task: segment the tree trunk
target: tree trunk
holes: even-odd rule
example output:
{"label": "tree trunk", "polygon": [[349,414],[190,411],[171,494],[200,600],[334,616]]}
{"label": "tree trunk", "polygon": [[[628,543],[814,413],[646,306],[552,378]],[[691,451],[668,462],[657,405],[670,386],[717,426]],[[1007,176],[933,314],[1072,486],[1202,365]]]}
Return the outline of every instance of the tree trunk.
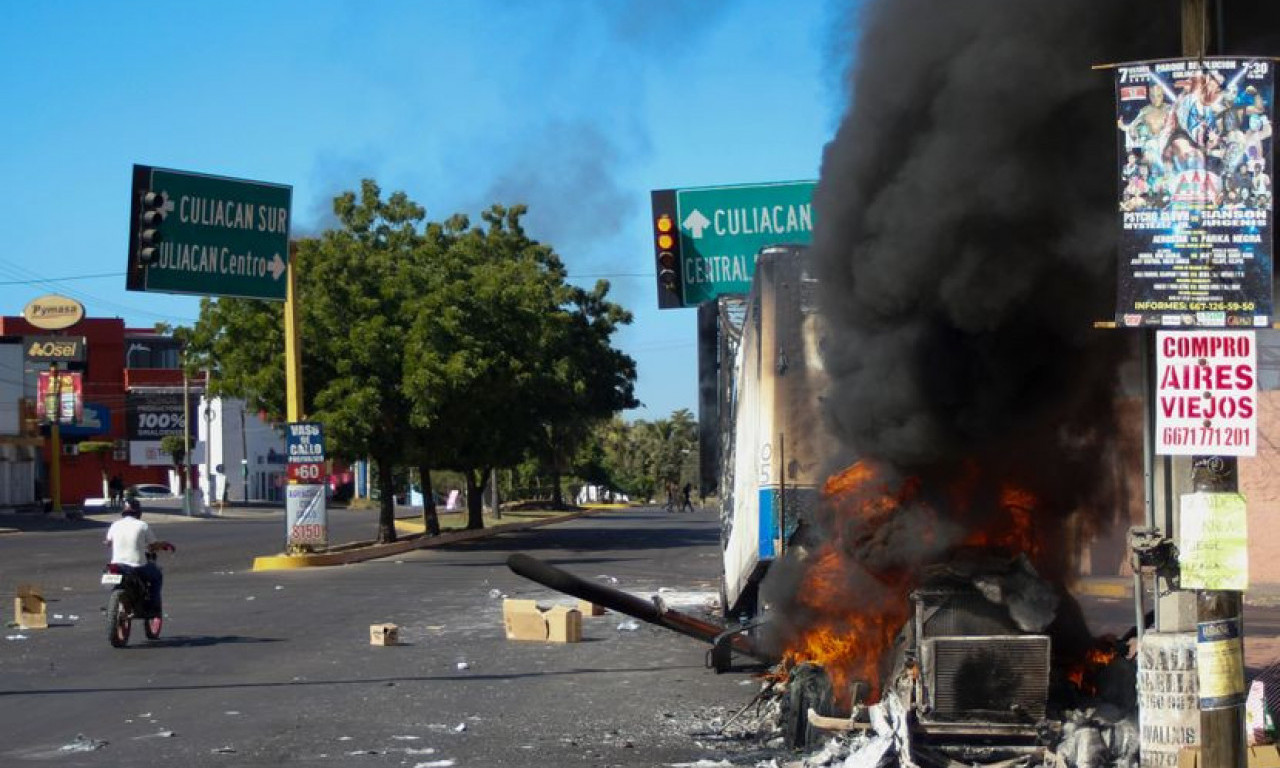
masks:
{"label": "tree trunk", "polygon": [[440,535],[440,527],[429,468],[424,465],[419,465],[419,473],[423,503],[423,521],[426,532],[432,536]]}
{"label": "tree trunk", "polygon": [[559,467],[555,466],[552,471],[553,494],[552,499],[552,505],[553,509],[563,509],[565,507],[561,485],[561,473]]}
{"label": "tree trunk", "polygon": [[467,503],[468,513],[467,530],[479,530],[484,528],[483,515],[483,501],[484,475],[482,470],[468,470],[464,472],[467,486]]}
{"label": "tree trunk", "polygon": [[376,460],[378,472],[378,484],[380,492],[380,507],[378,531],[378,543],[391,543],[397,540],[395,525],[395,513],[394,480],[390,463],[381,459]]}

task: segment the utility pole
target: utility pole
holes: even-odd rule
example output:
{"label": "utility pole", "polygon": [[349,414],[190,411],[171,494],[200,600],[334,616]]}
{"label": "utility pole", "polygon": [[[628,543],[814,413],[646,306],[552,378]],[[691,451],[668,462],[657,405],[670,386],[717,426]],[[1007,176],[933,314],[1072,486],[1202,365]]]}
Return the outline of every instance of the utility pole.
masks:
{"label": "utility pole", "polygon": [[241,463],[242,473],[243,496],[242,501],[247,505],[249,501],[249,468],[247,446],[247,441],[245,421],[245,408],[247,404],[243,399],[240,403],[240,430],[242,453]]}
{"label": "utility pole", "polygon": [[[1246,764],[1245,733],[1245,687],[1243,661],[1243,592],[1231,590],[1200,590],[1196,597],[1197,637],[1197,672],[1200,682],[1201,768],[1243,768]],[[1232,456],[1195,456],[1191,475],[1195,492],[1233,494],[1238,491],[1237,460]],[[1209,53],[1209,44],[1212,39],[1208,0],[1181,0],[1182,22],[1182,56],[1201,59]],[[1222,29],[1218,29],[1219,50],[1215,53],[1221,54]],[[1207,680],[1214,681],[1214,690],[1206,691]]]}
{"label": "utility pole", "polygon": [[[61,502],[61,450],[60,427],[62,403],[61,381],[57,364],[53,362],[50,366],[50,387],[53,393],[52,401],[54,406],[51,417],[50,432],[50,487],[51,513],[56,516],[61,516],[63,512]],[[48,410],[48,402],[45,409]]]}
{"label": "utility pole", "polygon": [[183,487],[183,504],[184,514],[192,517],[191,490],[191,454],[190,418],[190,392],[189,379],[186,367],[186,357],[184,348],[182,364],[183,372],[183,442],[182,476],[180,480]]}
{"label": "utility pole", "polygon": [[206,436],[205,435],[206,482],[208,488],[205,498],[205,508],[211,512],[217,499],[216,488],[216,480],[213,467],[213,439],[212,424],[215,417],[213,409],[211,394],[211,378],[210,369],[205,368],[205,394],[204,392]]}

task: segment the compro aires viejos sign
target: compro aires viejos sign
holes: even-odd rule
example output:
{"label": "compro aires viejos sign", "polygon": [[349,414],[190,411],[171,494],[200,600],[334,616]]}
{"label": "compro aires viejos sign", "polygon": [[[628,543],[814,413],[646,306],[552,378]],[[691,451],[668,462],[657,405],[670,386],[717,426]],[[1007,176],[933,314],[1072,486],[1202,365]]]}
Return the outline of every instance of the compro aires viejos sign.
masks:
{"label": "compro aires viejos sign", "polygon": [[1157,333],[1156,426],[1158,455],[1194,455],[1255,456],[1257,441],[1257,355],[1254,331],[1162,331]]}

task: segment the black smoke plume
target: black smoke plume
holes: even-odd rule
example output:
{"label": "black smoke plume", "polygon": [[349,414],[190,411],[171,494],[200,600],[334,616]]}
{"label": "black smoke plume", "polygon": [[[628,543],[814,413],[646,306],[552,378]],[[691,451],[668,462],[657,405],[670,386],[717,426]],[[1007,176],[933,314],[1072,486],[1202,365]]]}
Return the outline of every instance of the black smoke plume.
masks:
{"label": "black smoke plume", "polygon": [[[1070,565],[1071,547],[1060,536],[1071,513],[1114,516],[1117,371],[1133,351],[1132,333],[1093,327],[1115,315],[1117,207],[1116,134],[1113,78],[1092,65],[1179,56],[1179,4],[1170,0],[948,0],[872,0],[863,7],[850,81],[851,106],[824,154],[815,203],[814,261],[826,331],[823,356],[831,380],[824,403],[829,423],[845,451],[878,467],[886,489],[909,477],[918,484],[900,513],[864,531],[845,517],[849,504],[830,504],[816,522],[812,545],[839,543],[853,612],[861,596],[887,599],[874,577],[915,572],[984,523],[982,510],[998,506],[1005,483],[1033,494],[1038,532],[1047,545],[1035,562],[1044,576],[1061,576]],[[807,563],[779,562],[765,586],[765,599],[781,607],[798,603]],[[802,629],[815,619],[811,606],[788,617]]]}

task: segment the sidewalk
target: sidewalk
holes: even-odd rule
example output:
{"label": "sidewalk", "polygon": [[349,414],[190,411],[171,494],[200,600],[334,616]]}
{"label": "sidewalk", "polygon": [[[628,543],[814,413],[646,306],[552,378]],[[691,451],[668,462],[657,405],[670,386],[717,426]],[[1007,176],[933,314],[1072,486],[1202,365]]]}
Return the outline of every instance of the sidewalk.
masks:
{"label": "sidewalk", "polygon": [[324,552],[294,555],[282,554],[255,558],[252,571],[285,570],[320,566],[343,565],[385,557],[417,549],[434,547],[509,533],[567,521],[623,507],[619,505],[594,505],[580,510],[562,513],[553,511],[531,513],[526,511],[504,513],[504,517],[516,518],[513,522],[489,525],[481,529],[446,530],[435,536],[426,535],[420,518],[398,518],[396,522],[397,532],[408,531],[408,535],[393,543],[360,542],[332,547]]}

